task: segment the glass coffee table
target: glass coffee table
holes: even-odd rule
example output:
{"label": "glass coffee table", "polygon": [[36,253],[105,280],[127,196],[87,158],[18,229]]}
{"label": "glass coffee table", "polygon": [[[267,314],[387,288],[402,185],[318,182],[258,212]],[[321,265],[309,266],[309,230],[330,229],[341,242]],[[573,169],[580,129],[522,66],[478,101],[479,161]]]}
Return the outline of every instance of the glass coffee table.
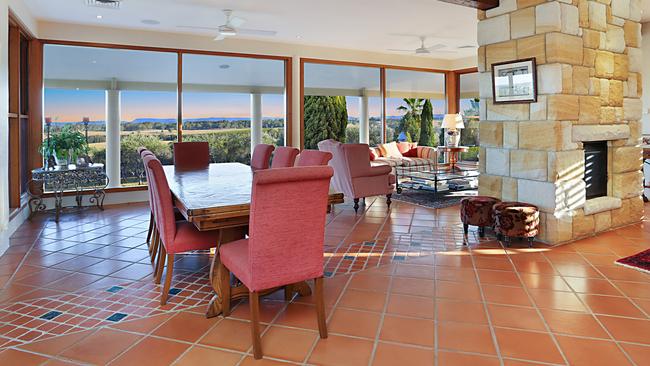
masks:
{"label": "glass coffee table", "polygon": [[440,185],[446,185],[448,190],[458,191],[477,188],[479,173],[478,166],[474,165],[458,164],[453,168],[446,164],[438,164],[436,168],[419,171],[412,171],[405,167],[399,167],[396,170],[396,187],[397,193],[402,193],[404,188],[415,189],[422,189],[431,190],[434,194],[440,192]]}

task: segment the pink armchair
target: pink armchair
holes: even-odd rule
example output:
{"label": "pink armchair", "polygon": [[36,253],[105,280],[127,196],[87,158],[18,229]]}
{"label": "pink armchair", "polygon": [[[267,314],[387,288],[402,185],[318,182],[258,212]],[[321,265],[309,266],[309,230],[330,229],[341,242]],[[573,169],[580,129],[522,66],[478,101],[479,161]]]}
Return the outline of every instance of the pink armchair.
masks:
{"label": "pink armchair", "polygon": [[332,153],[333,157],[329,164],[333,167],[335,172],[332,180],[332,184],[335,189],[345,194],[345,196],[353,198],[355,212],[358,212],[359,204],[359,198],[380,195],[386,195],[388,208],[390,206],[392,193],[395,188],[395,175],[391,173],[391,167],[386,165],[378,166],[371,166],[368,152],[369,148],[367,144],[343,144],[332,139],[319,142],[318,145],[319,150]]}

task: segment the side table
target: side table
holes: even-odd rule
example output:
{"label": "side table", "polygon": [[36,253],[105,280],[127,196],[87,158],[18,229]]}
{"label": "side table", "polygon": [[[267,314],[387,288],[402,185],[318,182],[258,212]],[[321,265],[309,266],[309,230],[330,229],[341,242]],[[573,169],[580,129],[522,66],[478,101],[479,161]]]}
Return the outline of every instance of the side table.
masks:
{"label": "side table", "polygon": [[451,172],[455,172],[457,168],[458,170],[457,164],[460,159],[460,153],[469,151],[469,147],[461,146],[454,147],[444,146],[440,146],[437,150],[449,154],[449,164]]}
{"label": "side table", "polygon": [[57,167],[50,169],[40,168],[32,170],[32,178],[30,182],[28,191],[30,198],[28,203],[30,211],[30,220],[38,211],[45,211],[47,208],[43,201],[45,192],[51,192],[54,198],[55,204],[55,222],[59,221],[60,214],[63,208],[63,200],[64,192],[74,192],[77,207],[82,207],[83,197],[84,193],[88,192],[92,192],[89,202],[101,210],[103,210],[103,204],[105,196],[105,190],[109,181],[104,169],[104,164],[89,164],[88,166],[78,167],[74,165],[70,165],[66,167]]}

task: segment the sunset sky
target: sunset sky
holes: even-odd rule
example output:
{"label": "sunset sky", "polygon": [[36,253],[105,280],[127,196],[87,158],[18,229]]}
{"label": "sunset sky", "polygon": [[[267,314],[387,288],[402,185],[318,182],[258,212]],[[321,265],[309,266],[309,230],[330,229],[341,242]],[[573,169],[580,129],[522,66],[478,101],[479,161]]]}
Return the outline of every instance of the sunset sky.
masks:
{"label": "sunset sky", "polygon": [[[81,121],[83,117],[88,117],[93,121],[105,120],[105,91],[45,89],[45,115],[56,122],[76,122]],[[184,99],[183,112],[186,119],[215,117],[246,118],[250,116],[250,94],[235,94],[193,93],[187,92],[183,94]],[[138,118],[175,118],[177,113],[176,92],[151,92],[123,91],[121,95],[122,105],[122,121],[131,121]],[[284,96],[279,94],[264,94],[263,99],[263,116],[270,118],[279,118],[284,116]],[[381,113],[381,98],[372,96],[369,100],[370,117],[379,117]],[[387,115],[391,116],[402,114],[396,108],[404,102],[398,98],[387,98]],[[359,97],[346,97],[349,117],[358,117]],[[434,105],[434,114],[445,114],[445,105],[443,100],[435,100]]]}

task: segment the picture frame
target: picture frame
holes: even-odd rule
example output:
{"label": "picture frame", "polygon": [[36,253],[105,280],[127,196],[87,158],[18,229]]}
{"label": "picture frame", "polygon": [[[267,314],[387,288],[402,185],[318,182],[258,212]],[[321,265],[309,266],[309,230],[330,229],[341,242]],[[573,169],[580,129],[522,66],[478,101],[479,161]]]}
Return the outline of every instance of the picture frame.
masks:
{"label": "picture frame", "polygon": [[537,83],[536,58],[528,58],[491,64],[492,72],[492,82],[493,104],[533,103],[537,101]]}

